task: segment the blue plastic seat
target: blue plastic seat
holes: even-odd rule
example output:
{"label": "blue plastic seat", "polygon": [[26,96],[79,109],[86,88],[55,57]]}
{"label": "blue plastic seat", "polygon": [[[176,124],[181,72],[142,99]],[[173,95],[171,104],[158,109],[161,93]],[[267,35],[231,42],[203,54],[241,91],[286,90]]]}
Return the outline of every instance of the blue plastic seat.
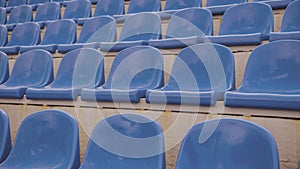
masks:
{"label": "blue plastic seat", "polygon": [[48,51],[52,53],[55,53],[59,44],[70,44],[75,42],[76,40],[76,23],[72,20],[61,19],[50,23],[48,25],[45,32],[44,37],[40,44],[35,46],[22,46],[20,47],[20,51],[21,53],[34,49],[43,49]]}
{"label": "blue plastic seat", "polygon": [[165,6],[164,11],[160,12],[159,13],[162,19],[167,19],[171,17],[171,15],[180,10],[187,8],[198,7],[202,7],[202,0],[166,0],[166,2]]}
{"label": "blue plastic seat", "polygon": [[7,16],[6,9],[2,7],[0,7],[0,25],[5,24],[7,19]]}
{"label": "blue plastic seat", "polygon": [[136,168],[140,169],[144,168],[151,169],[164,169],[166,168],[164,148],[164,141],[163,132],[159,124],[145,116],[137,114],[121,114],[109,117],[99,122],[94,129],[90,138],[84,159],[79,169],[103,168],[116,169],[131,169]]}
{"label": "blue plastic seat", "polygon": [[148,44],[157,48],[162,48],[166,49],[171,48],[181,48],[196,44],[202,41],[200,37],[207,35],[212,35],[213,29],[213,21],[211,12],[206,9],[200,8],[188,8],[190,9],[185,9],[175,13],[170,19],[166,32],[165,39],[153,40],[149,40]]}
{"label": "blue plastic seat", "polygon": [[0,25],[0,47],[3,46],[5,46],[7,44],[8,38],[8,34],[6,26],[2,25]]}
{"label": "blue plastic seat", "polygon": [[[94,11],[94,17],[106,15],[112,16],[115,15],[123,15],[125,11],[124,8],[124,0],[98,0],[96,7]],[[90,18],[79,18],[77,22],[80,26],[81,25]]]}
{"label": "blue plastic seat", "polygon": [[37,23],[29,22],[27,23],[21,24],[16,26],[12,32],[10,40],[5,47],[0,47],[0,51],[4,52],[7,54],[18,54],[19,52],[20,46],[26,46],[37,45],[40,41],[40,27]]}
{"label": "blue plastic seat", "polygon": [[278,9],[285,8],[289,5],[288,4],[292,2],[294,0],[252,0],[255,2],[260,2],[268,4],[274,9]]}
{"label": "blue plastic seat", "polygon": [[14,29],[14,27],[18,24],[32,21],[32,10],[31,6],[27,5],[22,5],[14,7],[10,13],[8,20],[6,24],[6,26],[9,31]]}
{"label": "blue plastic seat", "polygon": [[159,50],[149,46],[136,46],[123,50],[117,54],[112,65],[109,76],[105,84],[98,88],[94,89],[83,89],[81,93],[81,99],[89,101],[100,101],[113,102],[111,101],[120,102],[139,102],[140,98],[145,97],[146,89],[154,89],[162,87],[164,79],[163,74],[163,62],[162,55]]}
{"label": "blue plastic seat", "polygon": [[65,11],[63,17],[65,19],[73,19],[76,23],[78,18],[86,18],[91,17],[91,2],[88,0],[73,0],[66,4],[66,6]]}
{"label": "blue plastic seat", "polygon": [[40,87],[48,85],[53,79],[53,69],[52,56],[49,52],[42,50],[32,50],[27,52],[20,55],[19,56],[14,65],[10,78],[4,83],[0,87],[0,98],[22,98],[25,92],[28,87]]}
{"label": "blue plastic seat", "polygon": [[239,46],[246,45],[259,45],[264,40],[268,40],[270,34],[273,30],[274,21],[272,9],[269,5],[261,3],[252,3],[248,2],[250,3],[245,3],[234,6],[230,8],[224,13],[222,21],[220,27],[218,36],[211,36],[207,38],[213,43],[216,43],[233,46],[235,45]]}
{"label": "blue plastic seat", "polygon": [[6,7],[6,0],[0,0],[0,7]]}
{"label": "blue plastic seat", "polygon": [[6,54],[2,52],[0,52],[0,84],[4,83],[5,82],[6,82],[9,77],[9,69],[8,58]]}
{"label": "blue plastic seat", "polygon": [[35,17],[33,21],[38,23],[42,28],[46,25],[47,21],[52,21],[60,19],[61,15],[61,13],[60,4],[56,2],[50,2],[38,6]]}
{"label": "blue plastic seat", "polygon": [[77,49],[67,53],[63,58],[60,63],[59,69],[53,82],[47,86],[43,87],[35,88],[27,88],[26,95],[27,99],[52,100],[76,100],[80,93],[82,88],[96,88],[104,83],[104,60],[102,54],[96,50],[88,48],[82,49]]}
{"label": "blue plastic seat", "polygon": [[58,45],[58,52],[63,53],[79,48],[83,48],[85,47],[98,49],[100,45],[100,42],[111,42],[116,41],[116,24],[115,19],[109,16],[98,16],[100,17],[95,17],[85,22],[81,30],[81,32],[78,40],[77,43],[73,44],[64,44]]}
{"label": "blue plastic seat", "polygon": [[14,29],[15,26],[20,23],[23,23],[32,21],[32,7],[28,5],[20,5],[22,6],[18,6],[14,7],[10,13],[9,18],[6,24],[7,29],[10,30]]}
{"label": "blue plastic seat", "polygon": [[147,45],[147,41],[151,39],[160,39],[161,37],[161,21],[160,16],[154,13],[137,13],[139,14],[134,14],[129,16],[124,23],[120,34],[119,41],[117,42],[104,42],[100,43],[100,50],[105,51],[119,51],[132,46],[141,45]]}
{"label": "blue plastic seat", "polygon": [[59,110],[44,110],[27,116],[22,122],[18,130],[14,144],[9,155],[5,161],[0,164],[0,168],[17,168],[21,169],[38,168],[58,168],[71,169],[78,168],[80,164],[79,145],[79,134],[77,121],[71,115]]}
{"label": "blue plastic seat", "polygon": [[200,123],[191,128],[183,140],[181,144],[175,169],[214,169],[218,168],[227,169],[235,169],[239,168],[250,169],[280,169],[278,152],[276,142],[272,134],[264,128],[248,121],[237,119],[214,119],[216,120],[211,120]]}
{"label": "blue plastic seat", "polygon": [[183,49],[178,55],[175,60],[169,81],[165,86],[160,89],[148,90],[146,94],[146,99],[147,103],[168,104],[203,105],[215,105],[216,101],[223,99],[225,91],[232,90],[235,88],[234,59],[233,55],[230,49],[224,46],[217,44],[200,44],[198,45],[194,45]]}
{"label": "blue plastic seat", "polygon": [[123,22],[132,14],[144,12],[157,12],[161,10],[161,0],[150,0],[152,1],[146,0],[130,0],[130,3],[128,7],[127,15],[114,15],[115,19],[116,17],[117,22]]}
{"label": "blue plastic seat", "polygon": [[32,9],[35,10],[36,10],[36,8],[40,5],[42,5],[50,2],[50,0],[29,0],[29,3],[27,4],[31,5]]}
{"label": "blue plastic seat", "polygon": [[248,60],[243,80],[241,86],[235,91],[226,93],[225,98],[225,106],[232,107],[251,107],[258,108],[281,109],[287,109],[300,110],[299,100],[300,98],[300,77],[298,73],[300,70],[300,63],[298,62],[300,49],[300,41],[292,40],[283,40],[281,41],[276,41],[257,47],[251,54]]}
{"label": "blue plastic seat", "polygon": [[27,2],[27,0],[8,0],[6,8],[7,12],[11,12],[12,9],[17,6],[25,5]]}
{"label": "blue plastic seat", "polygon": [[10,123],[8,115],[2,110],[0,109],[0,143],[0,163],[4,161],[8,155],[11,149],[11,142],[10,127]]}
{"label": "blue plastic seat", "polygon": [[300,40],[300,15],[299,11],[300,7],[300,1],[296,0],[298,1],[293,1],[286,9],[283,18],[280,32],[272,32],[270,36],[270,41],[280,40],[285,39],[293,39]]}
{"label": "blue plastic seat", "polygon": [[218,15],[223,14],[228,8],[233,6],[237,4],[248,2],[248,0],[207,0],[206,7],[208,9],[213,13],[211,14]]}

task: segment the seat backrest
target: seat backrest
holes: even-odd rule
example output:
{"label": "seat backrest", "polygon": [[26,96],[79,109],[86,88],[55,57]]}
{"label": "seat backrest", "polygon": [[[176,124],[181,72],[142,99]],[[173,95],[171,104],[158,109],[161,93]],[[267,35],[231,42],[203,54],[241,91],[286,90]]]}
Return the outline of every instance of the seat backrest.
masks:
{"label": "seat backrest", "polygon": [[194,36],[198,36],[200,37],[206,35],[212,35],[213,29],[213,21],[211,12],[209,10],[202,8],[190,8],[188,9],[182,10],[172,15],[169,22],[166,33],[166,38],[177,38]]}
{"label": "seat backrest", "polygon": [[88,0],[75,0],[67,3],[63,18],[66,19],[71,19],[86,18],[91,16],[91,2]]}
{"label": "seat backrest", "polygon": [[158,123],[147,117],[137,114],[121,114],[109,117],[99,122],[94,129],[90,138],[84,160],[80,168],[80,169],[99,168],[111,168],[115,169],[134,168],[146,168],[165,169],[164,139],[162,130]]}
{"label": "seat backrest", "polygon": [[293,1],[293,2],[289,4],[285,11],[285,13],[283,17],[281,28],[281,32],[299,31],[300,31],[300,15],[299,11],[300,7],[300,1]]}
{"label": "seat backrest", "polygon": [[248,2],[248,0],[207,0],[206,5],[207,6],[216,6],[223,5],[238,4]]}
{"label": "seat backrest", "polygon": [[280,93],[300,93],[300,77],[298,72],[300,72],[300,62],[299,58],[300,46],[300,42],[295,40],[283,40],[281,41],[275,41],[258,47],[253,51],[249,57],[245,71],[244,78],[242,82],[241,86],[238,90],[242,92],[245,91],[249,92]]}
{"label": "seat backrest", "polygon": [[120,15],[124,14],[125,10],[124,9],[124,0],[98,0],[94,13],[94,16],[111,15],[109,16],[116,15]]}
{"label": "seat backrest", "polygon": [[252,3],[248,2],[250,3],[245,3],[234,6],[226,10],[226,12],[224,13],[222,21],[220,26],[219,35],[238,34],[242,34],[261,33],[266,36],[269,36],[273,29],[274,22],[272,9],[269,5],[262,3]]}
{"label": "seat backrest", "polygon": [[171,10],[187,8],[196,7],[202,7],[202,0],[166,0],[166,2],[164,10]]}
{"label": "seat backrest", "polygon": [[7,42],[8,36],[7,38],[8,34],[7,29],[5,25],[0,25],[0,47],[3,46],[4,46],[8,43]]}
{"label": "seat backrest", "polygon": [[0,7],[6,7],[6,0],[0,0]]}
{"label": "seat backrest", "polygon": [[45,32],[44,37],[41,43],[42,45],[51,44],[70,44],[75,42],[76,40],[76,24],[75,22],[71,20],[62,19],[49,23],[48,25]]}
{"label": "seat backrest", "polygon": [[11,141],[10,128],[10,124],[8,115],[1,109],[0,110],[0,144],[0,162],[3,162],[5,160],[9,153],[11,149]]}
{"label": "seat backrest", "polygon": [[126,19],[122,28],[120,35],[119,41],[127,41],[144,40],[157,39],[161,38],[161,21],[160,16],[154,13],[139,13],[130,16]]}
{"label": "seat backrest", "polygon": [[18,46],[16,45],[24,46],[28,46],[37,45],[40,41],[40,27],[37,23],[29,22],[28,23],[24,23],[16,26],[13,31],[11,36],[10,40],[6,46]]}
{"label": "seat backrest", "polygon": [[99,16],[88,20],[85,22],[81,30],[80,37],[79,35],[78,43],[95,42],[109,42],[116,41],[116,23],[115,19],[109,16]]}
{"label": "seat backrest", "polygon": [[235,85],[235,72],[234,57],[230,49],[222,45],[216,44],[198,44],[200,45],[195,45],[185,48],[179,52],[173,65],[169,81],[165,87],[166,90],[170,89],[175,90],[200,91],[208,91],[210,90],[223,92],[226,90],[230,90],[234,89]]}
{"label": "seat backrest", "polygon": [[56,77],[54,81],[51,85],[52,87],[63,88],[67,88],[71,87],[78,88],[94,88],[104,83],[104,59],[101,53],[95,49],[87,48],[80,49],[76,49],[64,55],[63,59],[61,60],[59,68]]}
{"label": "seat backrest", "polygon": [[32,7],[28,5],[20,5],[22,6],[18,6],[14,7],[10,13],[9,18],[7,22],[7,24],[19,23],[23,23],[28,22],[32,20]]}
{"label": "seat backrest", "polygon": [[22,122],[18,130],[14,144],[14,145],[6,161],[0,165],[1,167],[16,168],[24,167],[25,168],[74,168],[79,167],[79,138],[77,121],[71,115],[59,110],[44,110],[27,116]]}
{"label": "seat backrest", "polygon": [[163,83],[163,62],[162,55],[160,51],[152,47],[148,46],[135,46],[123,50],[117,54],[113,62],[110,72],[109,76],[106,82],[102,87],[107,88],[126,89],[124,90],[133,89],[146,89],[160,87]]}
{"label": "seat backrest", "polygon": [[148,1],[150,0],[130,0],[130,5],[129,3],[127,14],[133,13],[148,12],[153,12],[160,11],[161,9],[161,0],[154,0]]}
{"label": "seat backrest", "polygon": [[6,82],[9,77],[9,70],[8,57],[5,53],[1,52],[0,53],[0,84],[4,83],[5,82]]}
{"label": "seat backrest", "polygon": [[57,20],[61,18],[60,17],[61,13],[60,4],[56,2],[51,2],[49,3],[48,3],[41,5],[38,6],[34,20],[34,22],[45,21]]}
{"label": "seat backrest", "polygon": [[27,0],[8,0],[7,6],[9,7],[18,6],[26,4]]}
{"label": "seat backrest", "polygon": [[231,169],[235,168],[276,169],[280,169],[278,152],[275,140],[271,133],[262,127],[248,121],[237,119],[217,119],[200,123],[191,128],[183,140],[181,145],[175,169],[180,169],[187,168],[191,169],[206,168],[218,168]]}
{"label": "seat backrest", "polygon": [[2,7],[0,7],[0,24],[5,24],[6,22],[7,16],[6,9]]}
{"label": "seat backrest", "polygon": [[6,83],[4,84],[7,86],[28,86],[26,87],[35,86],[44,86],[50,83],[53,79],[53,68],[52,55],[48,52],[44,50],[36,49],[37,50],[32,50],[21,54],[18,58],[15,63],[10,77]]}
{"label": "seat backrest", "polygon": [[41,4],[50,2],[50,0],[29,0],[29,4],[32,5],[37,4]]}

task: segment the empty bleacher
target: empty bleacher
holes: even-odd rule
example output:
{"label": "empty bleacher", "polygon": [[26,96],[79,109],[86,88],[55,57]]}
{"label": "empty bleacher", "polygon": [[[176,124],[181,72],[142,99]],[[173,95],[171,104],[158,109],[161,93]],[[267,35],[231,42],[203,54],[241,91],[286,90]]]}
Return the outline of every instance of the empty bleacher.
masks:
{"label": "empty bleacher", "polygon": [[[80,10],[69,9],[78,1],[41,1],[37,0],[19,1],[7,0],[3,6],[0,30],[0,74],[0,109],[6,111],[11,120],[12,144],[16,137],[19,124],[31,113],[47,109],[57,109],[65,111],[77,118],[79,125],[80,147],[80,160],[87,169],[91,161],[84,159],[90,136],[94,128],[100,120],[115,114],[137,112],[152,118],[161,124],[165,136],[166,168],[175,168],[181,139],[195,123],[217,118],[228,118],[242,119],[256,123],[270,130],[276,140],[281,168],[285,169],[296,168],[300,157],[299,113],[297,79],[297,52],[300,28],[298,23],[299,13],[299,0],[273,0],[256,2],[260,0],[238,1],[205,0],[201,1],[171,0],[154,1],[149,4],[139,0],[123,1],[116,0],[80,1],[88,5],[83,15],[73,11],[83,11],[83,5],[79,5]],[[24,66],[19,75],[16,71],[20,65],[33,65],[40,60],[31,59],[31,63],[19,63],[23,56],[31,49],[45,49],[51,52],[46,54],[52,56],[53,72],[43,84],[27,84],[25,77],[35,76],[36,71],[32,74],[30,68]],[[145,68],[154,62],[152,58],[161,54],[161,66],[156,63],[150,66],[160,70],[161,76],[150,75],[151,71],[138,73],[139,69]],[[103,58],[94,62],[90,60],[82,65],[76,62],[84,62],[83,56],[87,47],[94,56],[99,55]],[[40,24],[37,37],[23,30],[19,33],[18,28]],[[126,59],[119,67],[116,63],[126,51],[130,52],[129,56],[140,55],[145,52],[141,58]],[[19,15],[14,22],[14,10],[25,6],[29,9],[26,15]],[[10,88],[23,91],[9,98],[9,94],[1,95]],[[91,70],[101,60],[102,68],[97,72],[98,80],[94,79],[95,72]],[[66,21],[66,17],[72,26],[61,23],[61,32],[54,24]],[[138,47],[141,51],[131,51],[131,46],[144,45]],[[218,66],[225,64],[229,70],[219,70]],[[256,53],[263,53],[256,57],[261,65],[253,62]],[[273,45],[277,46],[267,51],[258,51]],[[11,87],[5,86],[10,81],[15,81]],[[294,41],[281,42],[282,39],[294,39]],[[208,78],[200,76],[203,70]],[[85,79],[92,83],[80,83]],[[157,85],[145,83],[155,81]],[[210,58],[215,54],[223,56]],[[25,89],[30,86],[27,96]],[[128,90],[123,90],[128,86],[133,87]],[[148,17],[156,19],[152,22]],[[94,76],[85,77],[89,73]],[[27,16],[25,20],[18,19]],[[266,60],[266,65],[260,61]],[[254,97],[253,92],[259,95]],[[277,95],[283,98],[278,100]],[[73,29],[67,32],[67,28]],[[19,86],[19,82],[25,83]],[[261,93],[267,94],[261,97]],[[140,84],[134,82],[139,80]]]}

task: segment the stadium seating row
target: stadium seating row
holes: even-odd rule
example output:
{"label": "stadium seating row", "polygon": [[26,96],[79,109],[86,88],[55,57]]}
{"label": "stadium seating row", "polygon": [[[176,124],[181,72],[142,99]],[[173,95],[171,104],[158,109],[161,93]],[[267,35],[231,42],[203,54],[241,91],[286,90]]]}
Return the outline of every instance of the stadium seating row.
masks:
{"label": "stadium seating row", "polygon": [[[66,112],[58,110],[46,110],[34,113],[26,117],[22,122],[18,130],[13,146],[11,146],[10,129],[9,119],[6,113],[0,109],[0,118],[1,142],[0,153],[1,160],[0,168],[62,168],[73,169],[78,168],[82,169],[103,168],[112,168],[116,169],[131,168],[141,168],[162,169],[166,169],[164,139],[164,134],[159,124],[148,117],[138,114],[120,114],[108,117],[99,122],[95,127],[90,137],[82,164],[80,164],[79,145],[79,132],[77,120]],[[188,168],[190,169],[203,168],[217,168],[221,166],[224,168],[234,168],[279,169],[279,159],[276,141],[271,133],[264,128],[254,123],[243,120],[226,118],[222,119],[211,120],[194,125],[186,135],[182,142],[177,160],[176,169]]]}
{"label": "stadium seating row", "polygon": [[[222,100],[225,92],[224,104],[230,107],[248,107],[299,110],[299,92],[298,85],[300,81],[298,73],[300,66],[297,58],[299,51],[300,41],[292,40],[274,41],[258,47],[250,54],[243,80],[241,86],[235,91],[235,76],[233,55],[229,48],[218,44],[199,44],[182,49],[176,58],[168,83],[164,87],[163,64],[162,55],[159,50],[149,46],[138,46],[127,48],[117,54],[112,65],[108,78],[104,84],[103,56],[97,50],[89,48],[77,49],[65,54],[60,64],[56,77],[53,82],[52,55],[46,51],[38,49],[29,51],[20,55],[15,64],[9,79],[8,77],[7,59],[5,54],[1,52],[3,69],[1,74],[2,84],[0,88],[0,98],[22,98],[26,94],[27,99],[36,100],[75,100],[81,94],[81,100],[88,101],[117,102],[138,102],[145,97],[147,102],[153,104],[181,104],[201,106],[214,105],[217,100]],[[286,49],[282,52],[282,47]]]}
{"label": "stadium seating row", "polygon": [[268,5],[261,3],[248,3],[237,5],[227,10],[223,17],[218,36],[211,36],[213,31],[213,26],[212,15],[208,10],[201,8],[191,8],[182,10],[175,13],[170,19],[164,39],[162,39],[161,20],[157,14],[153,13],[141,13],[129,16],[124,23],[118,42],[114,42],[116,39],[116,22],[113,18],[108,16],[96,17],[87,21],[83,26],[78,41],[76,43],[76,24],[71,20],[63,19],[49,23],[42,41],[40,43],[40,28],[35,23],[26,23],[17,26],[13,32],[9,43],[6,46],[7,38],[7,31],[5,26],[0,26],[0,31],[1,35],[0,44],[6,47],[0,47],[0,50],[8,54],[17,54],[33,49],[44,49],[54,54],[58,48],[59,53],[65,53],[74,49],[86,46],[105,51],[119,51],[126,48],[137,45],[148,45],[163,49],[180,48],[204,42],[211,42],[226,45],[259,45],[265,40],[273,41],[283,39],[300,39],[300,30],[298,10],[300,6],[300,1],[293,1],[287,8],[283,20],[281,28],[281,32],[273,32],[273,15],[272,10]]}
{"label": "stadium seating row", "polygon": [[[201,7],[201,1],[188,1],[183,3],[174,1],[168,1],[165,8],[167,8],[162,12],[158,12],[160,9],[160,0],[155,1],[157,2],[148,1],[132,0],[130,4],[126,15],[124,15],[124,0],[117,0],[105,1],[101,0],[97,5],[94,12],[93,16],[100,16],[107,15],[114,16],[118,22],[123,22],[126,18],[132,14],[136,13],[145,12],[155,12],[160,15],[162,19],[170,18],[170,16],[181,9],[195,7]],[[86,0],[75,0],[73,1],[68,1],[63,18],[66,19],[73,19],[81,25],[92,16],[92,6],[90,1]],[[34,21],[39,22],[44,21],[55,20],[60,19],[60,15],[61,11],[59,3],[55,2],[50,3],[45,3],[38,6],[37,14],[37,18],[34,19]],[[32,20],[32,6],[26,5],[21,5],[15,7],[12,12],[12,16],[17,18],[22,17],[18,20],[9,19],[7,24],[20,23],[27,22]],[[224,1],[224,3],[228,3],[232,5],[230,5],[211,7],[206,8],[214,14],[223,14],[228,8],[244,2],[244,0],[239,0],[239,2],[235,0],[232,2]],[[6,21],[6,8],[1,8],[0,12],[4,15],[1,16],[0,24],[4,24]],[[217,1],[215,2],[210,2],[213,4],[221,4]],[[291,2],[285,0],[286,6]],[[13,29],[13,27],[11,26],[8,28]],[[19,14],[19,17],[14,15]],[[44,26],[44,22],[43,24],[40,26]],[[27,14],[24,16],[22,15]]]}
{"label": "stadium seating row", "polygon": [[[0,0],[0,7],[6,7],[9,12],[14,6],[18,6],[28,4],[35,8],[39,5],[50,2],[58,2],[64,5],[68,4],[71,0],[7,0]],[[134,13],[144,11],[142,12],[149,11],[147,12],[155,11],[159,11],[161,8],[160,0],[155,0],[152,4],[147,2],[148,1],[143,0],[139,2],[135,0],[131,0],[129,9],[128,13]],[[166,5],[163,11],[169,11],[166,13],[172,13],[172,10],[194,7],[202,7],[202,0],[195,0],[191,1],[185,0],[166,0]],[[249,0],[207,0],[206,5],[212,12],[217,14],[222,13],[229,7],[235,4],[246,2]],[[254,2],[261,2],[270,4],[275,9],[281,8],[285,8],[292,0],[254,0]],[[110,2],[105,2],[111,4],[118,4],[122,3],[124,7],[124,0],[109,0]],[[89,0],[93,4],[101,4],[105,0]],[[112,7],[117,7],[115,6],[109,6]]]}
{"label": "stadium seating row", "polygon": [[[6,8],[6,11],[9,12],[15,7],[23,5],[30,5],[33,9],[34,10],[40,5],[42,5],[51,2],[57,2],[61,4],[61,5],[65,5],[71,1],[72,0],[0,0],[0,7],[2,7]],[[93,4],[96,4],[97,2],[97,0],[91,0],[89,1]]]}

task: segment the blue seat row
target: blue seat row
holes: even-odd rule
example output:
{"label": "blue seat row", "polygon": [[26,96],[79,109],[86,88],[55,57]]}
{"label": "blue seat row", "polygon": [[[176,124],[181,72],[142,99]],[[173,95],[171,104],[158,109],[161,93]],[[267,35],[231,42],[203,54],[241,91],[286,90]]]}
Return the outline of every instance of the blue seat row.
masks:
{"label": "blue seat row", "polygon": [[[46,110],[34,113],[26,117],[22,122],[17,133],[14,145],[10,151],[11,145],[9,132],[9,118],[1,109],[0,114],[1,119],[4,123],[0,128],[5,137],[0,137],[1,143],[5,145],[0,152],[4,152],[4,158],[9,153],[8,157],[0,164],[0,168],[65,168],[69,169],[112,168],[116,169],[133,168],[166,169],[164,138],[163,130],[157,122],[145,116],[138,114],[121,114],[108,117],[98,123],[95,127],[89,139],[86,152],[82,163],[80,166],[79,141],[79,131],[76,119],[71,116],[67,113],[59,110]],[[225,168],[234,168],[279,169],[279,160],[277,147],[275,139],[269,131],[258,125],[244,120],[234,119],[218,119],[200,123],[192,127],[183,140],[180,149],[175,169],[190,168],[188,169],[205,168],[218,168],[219,165]],[[211,133],[209,137],[204,133]]]}
{"label": "blue seat row", "polygon": [[[44,54],[44,60],[49,60],[50,53],[39,50],[34,50],[26,52],[20,55],[15,65],[9,80],[0,86],[0,97],[5,98],[22,98],[25,93],[28,99],[75,100],[80,94],[82,100],[90,101],[91,100],[104,101],[129,102],[139,102],[140,98],[146,97],[146,90],[161,88],[164,80],[163,73],[163,62],[162,55],[159,50],[149,46],[135,46],[121,51],[116,56],[111,69],[110,74],[106,82],[104,84],[103,58],[101,54],[94,49],[87,48],[79,49],[70,52],[65,55],[62,60],[55,79],[50,85],[53,78],[51,63],[33,58],[43,56],[39,52]],[[169,86],[176,86],[182,87],[175,77],[176,76],[180,77],[180,72],[176,75],[178,70],[181,70],[187,65],[186,69],[194,71],[190,76],[197,83],[193,86],[189,85],[181,90],[187,90],[187,97],[197,96],[193,91],[201,95],[206,94],[208,100],[213,100],[213,102],[202,102],[206,105],[214,104],[217,100],[221,99],[226,90],[232,90],[234,87],[234,69],[233,56],[230,50],[223,46],[215,44],[201,44],[184,49],[178,56],[178,59],[186,61],[186,64],[181,61],[175,62],[174,71],[174,75],[175,80],[171,78],[165,89]],[[205,64],[213,65],[220,62],[219,69],[221,71],[216,73],[207,71]],[[225,77],[210,85],[209,76],[214,76],[223,73]],[[187,58],[194,57],[193,62],[189,62]],[[30,71],[39,68],[39,73]],[[31,62],[39,62],[39,65],[33,64]],[[26,68],[22,65],[31,65]],[[226,83],[223,89],[218,86],[223,86]],[[208,61],[204,63],[203,59]],[[198,104],[199,102],[192,104]]]}
{"label": "blue seat row", "polygon": [[[5,22],[8,29],[9,30],[13,30],[16,25],[22,23],[27,22],[31,22],[31,21],[39,23],[41,27],[43,27],[48,23],[61,18],[61,9],[59,3],[55,2],[50,2],[52,3],[46,3],[38,7],[36,14],[34,19],[32,19],[32,7],[28,5],[23,5],[15,7],[14,7],[10,13],[8,20],[6,21],[5,8],[0,8],[1,13],[5,14],[3,15],[1,20],[1,24],[5,24]],[[75,21],[76,22],[78,18],[86,18],[91,16],[91,2],[87,0],[75,0],[77,1],[72,1],[68,3],[65,9],[64,15],[63,15],[62,19],[71,19]]]}
{"label": "blue seat row", "polygon": [[[128,10],[127,15],[124,15],[124,0],[99,0],[95,9],[94,16],[110,15],[117,19],[117,22],[123,22],[126,18],[132,14],[136,13],[145,12],[157,12],[163,19],[168,18],[173,14],[178,11],[182,9],[196,7],[201,7],[201,0],[194,1],[178,0],[177,1],[171,0],[167,1],[165,7],[164,11],[160,12],[161,4],[160,0],[153,1],[152,0],[150,4],[148,1],[134,0],[130,1],[130,4]],[[68,1],[63,18],[66,19],[73,19],[81,25],[92,16],[91,7],[91,2],[87,0],[74,0],[72,1]],[[39,5],[36,18],[33,20],[37,22],[60,19],[60,5],[56,2],[51,3],[44,3]],[[19,6],[15,7],[12,17],[10,16],[7,24],[13,24],[27,22],[32,20],[32,6],[30,6],[23,4],[21,9]],[[207,2],[208,9],[214,14],[219,14],[223,13],[230,7],[245,2],[245,0],[219,1],[212,0]],[[5,14],[7,9],[1,7],[2,18],[0,24],[4,24],[6,20]],[[290,0],[283,1],[288,5]],[[280,1],[282,0],[273,0],[270,2]],[[9,30],[14,29],[10,25]],[[40,26],[44,26],[44,22],[43,24]]]}
{"label": "blue seat row", "polygon": [[[76,41],[76,25],[74,21],[64,19],[49,23],[42,41],[39,40],[39,30],[34,24],[18,25],[24,27],[32,25],[28,27],[35,27],[31,33],[31,28],[19,28],[15,31],[13,31],[12,36],[24,36],[27,38],[17,38],[18,42],[14,42],[15,37],[5,47],[0,49],[8,54],[16,54],[20,51],[23,52],[32,49],[45,49],[53,53],[58,49],[58,52],[65,53],[73,49],[89,46],[104,51],[119,51],[128,47],[138,45],[148,45],[160,48],[181,48],[203,42],[211,42],[226,45],[259,45],[264,40],[268,40],[272,41],[278,39],[300,39],[298,36],[300,27],[296,21],[298,16],[295,10],[300,5],[299,1],[295,1],[290,4],[285,13],[282,25],[282,29],[280,33],[272,33],[273,29],[273,14],[271,9],[268,5],[261,3],[244,3],[230,8],[224,13],[218,36],[211,36],[213,27],[212,14],[208,10],[201,8],[191,8],[182,10],[175,13],[170,19],[164,39],[161,39],[161,19],[156,13],[140,13],[128,16],[124,24],[118,42],[116,42],[116,20],[108,16],[94,17],[84,24],[79,38],[76,44],[72,44]],[[0,40],[0,45],[5,45],[7,40],[5,34],[6,30],[2,30],[3,35]],[[25,41],[28,37],[31,41]],[[34,36],[29,37],[32,33]],[[248,12],[240,12],[242,11],[250,11]],[[8,46],[10,50],[6,49]]]}
{"label": "blue seat row", "polygon": [[[97,50],[89,48],[77,49],[66,54],[61,62],[56,78],[53,82],[52,63],[51,54],[42,50],[33,50],[22,54],[16,62],[10,78],[0,86],[0,98],[22,98],[25,93],[28,99],[34,99],[75,100],[81,94],[81,100],[88,101],[131,102],[138,102],[145,97],[147,102],[153,104],[177,104],[200,105],[214,105],[217,100],[222,100],[225,92],[224,105],[230,107],[247,107],[300,110],[297,103],[299,99],[299,80],[297,73],[300,67],[297,58],[300,47],[300,41],[292,40],[273,41],[257,47],[250,55],[242,84],[237,90],[231,91],[235,89],[234,61],[232,52],[227,47],[217,44],[198,44],[183,49],[176,58],[170,78],[167,84],[163,87],[163,60],[160,51],[150,46],[136,46],[125,49],[117,54],[111,68],[108,80],[104,84],[103,57]],[[7,67],[4,66],[2,79],[7,79]],[[39,62],[38,66],[31,62]],[[26,67],[23,65],[31,65]]]}
{"label": "blue seat row", "polygon": [[17,54],[20,52],[22,53],[29,50],[36,49],[43,49],[48,51],[54,54],[57,50],[62,53],[65,53],[72,50],[77,48],[88,47],[99,48],[99,43],[103,41],[105,42],[116,41],[116,24],[114,19],[108,16],[103,16],[94,18],[85,23],[83,27],[80,35],[78,39],[77,43],[73,44],[76,40],[76,23],[72,20],[68,20],[64,19],[49,23],[43,37],[42,42],[40,36],[40,28],[38,24],[33,22],[30,22],[18,25],[13,31],[9,42],[7,44],[7,31],[4,25],[0,25],[0,32],[3,36],[0,42],[0,51],[4,52],[7,54]]}
{"label": "blue seat row", "polygon": [[[43,5],[50,2],[57,2],[62,4],[66,4],[70,2],[70,0],[38,0],[0,0],[0,7],[5,7],[7,12],[10,12],[14,7],[22,5],[29,5],[35,10],[39,5]],[[97,0],[90,0],[90,2],[94,4],[97,3]]]}

